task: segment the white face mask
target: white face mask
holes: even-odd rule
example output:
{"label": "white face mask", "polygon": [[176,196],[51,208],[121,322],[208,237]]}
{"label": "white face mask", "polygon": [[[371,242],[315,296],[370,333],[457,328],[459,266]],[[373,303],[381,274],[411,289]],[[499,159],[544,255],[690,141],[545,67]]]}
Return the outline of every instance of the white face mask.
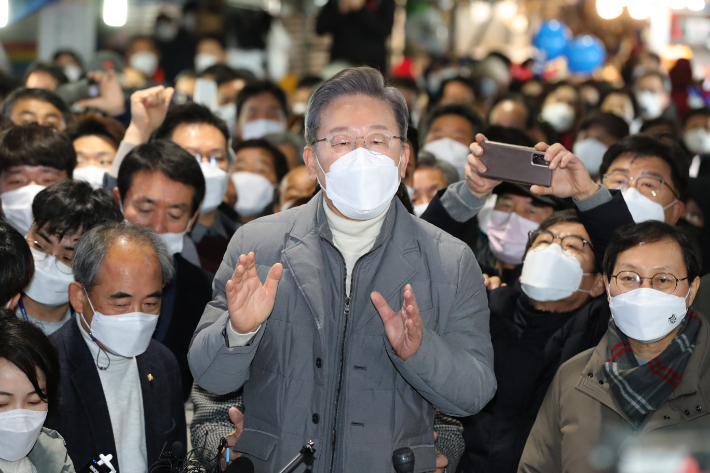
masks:
{"label": "white face mask", "polygon": [[660,117],[663,112],[661,100],[663,99],[660,96],[650,91],[641,91],[636,94],[636,98],[640,109],[642,118],[645,120],[652,120]]}
{"label": "white face mask", "polygon": [[479,228],[481,232],[487,235],[488,231],[488,227],[490,220],[492,211],[494,210],[497,200],[497,194],[491,194],[487,199],[483,207],[478,214],[478,220]]}
{"label": "white face mask", "polygon": [[541,114],[542,119],[550,125],[558,133],[566,132],[571,129],[575,118],[575,111],[569,104],[559,102],[543,106]]}
{"label": "white face mask", "polygon": [[338,211],[347,217],[356,220],[368,220],[379,216],[388,206],[396,193],[399,186],[399,168],[389,156],[372,152],[365,148],[357,148],[338,158],[331,164],[329,172],[325,173],[316,156],[316,161],[325,175],[325,186],[319,181],[326,194]]}
{"label": "white face mask", "polygon": [[81,67],[75,64],[69,64],[63,67],[63,71],[69,80],[71,82],[75,82],[79,80],[83,72]]}
{"label": "white face mask", "polygon": [[696,128],[685,133],[684,141],[687,147],[695,154],[706,154],[710,153],[710,132],[703,128]]}
{"label": "white face mask", "polygon": [[472,153],[468,147],[450,138],[446,137],[427,143],[423,146],[423,150],[431,153],[439,160],[447,162],[454,166],[458,172],[461,180],[465,180],[465,170],[468,160],[468,155]]}
{"label": "white face mask", "polygon": [[236,119],[236,104],[234,102],[219,106],[218,110],[216,111],[216,115],[223,119],[226,123],[231,136],[233,134],[234,126]]}
{"label": "white face mask", "polygon": [[183,232],[177,233],[171,233],[169,232],[157,234],[163,241],[166,245],[170,254],[173,255],[181,253],[183,249],[184,243],[184,239],[187,234],[190,230],[191,226],[191,220],[189,220],[186,228]]}
{"label": "white face mask", "polygon": [[529,232],[537,229],[539,224],[524,218],[513,212],[504,212],[497,210],[493,210],[488,225],[488,235],[490,248],[496,258],[506,263],[513,264],[520,264],[523,260],[525,249],[529,236]]}
{"label": "white face mask", "polygon": [[[104,315],[95,310],[85,290],[89,304],[93,312],[93,316],[90,328],[89,335],[100,342],[114,354],[125,357],[132,357],[142,355],[147,349],[158,322],[159,314],[149,314],[140,312],[112,315]],[[89,326],[82,313],[80,315],[85,324]]]}
{"label": "white face mask", "polygon": [[649,343],[662,339],[679,325],[687,313],[686,300],[690,292],[684,297],[668,294],[649,288],[639,288],[610,298],[609,306],[616,326],[628,337],[644,343]]}
{"label": "white face mask", "polygon": [[133,54],[130,59],[129,66],[141,72],[149,81],[153,76],[157,69],[159,60],[155,53],[148,51],[140,51]]}
{"label": "white face mask", "polygon": [[40,434],[47,415],[47,411],[37,411],[22,409],[16,409],[0,413],[0,459],[12,462],[19,460],[27,456],[34,446]]}
{"label": "white face mask", "polygon": [[200,162],[200,166],[206,183],[206,192],[200,208],[201,213],[209,213],[216,209],[222,203],[227,191],[229,180],[229,174],[212,163],[208,162]]}
{"label": "white face mask", "polygon": [[69,302],[68,286],[74,280],[72,269],[63,263],[58,261],[55,256],[45,254],[30,247],[34,259],[35,271],[32,279],[29,285],[23,292],[33,300],[44,305],[51,306],[58,306]]}
{"label": "white face mask", "polygon": [[523,291],[530,299],[541,302],[548,301],[558,301],[571,296],[578,291],[587,293],[590,291],[579,289],[583,276],[588,274],[583,273],[580,261],[575,257],[565,252],[559,244],[553,243],[539,251],[529,251],[525,258],[522,270],[521,280],[521,287]]}
{"label": "white face mask", "polygon": [[2,208],[5,216],[5,220],[23,235],[26,235],[29,231],[33,221],[32,204],[35,197],[39,192],[46,188],[45,186],[35,185],[28,185],[17,189],[6,192],[0,195],[2,202]]}
{"label": "white face mask", "polygon": [[307,103],[303,102],[297,102],[292,105],[292,113],[295,115],[305,115],[307,108]]}
{"label": "white face mask", "polygon": [[195,56],[194,65],[195,69],[198,74],[202,72],[213,65],[219,63],[219,58],[213,54],[207,53],[200,53]]}
{"label": "white face mask", "polygon": [[280,121],[265,119],[256,120],[244,123],[241,126],[242,140],[246,141],[246,140],[262,138],[266,135],[274,133],[281,133],[286,131],[286,124],[284,121]]}
{"label": "white face mask", "polygon": [[162,42],[169,42],[175,39],[178,33],[178,25],[171,22],[162,22],[156,26],[155,31],[155,35],[156,39]]}
{"label": "white face mask", "polygon": [[423,203],[415,205],[413,207],[414,214],[418,217],[422,217],[420,216],[425,212],[428,207],[429,203]]}
{"label": "white face mask", "polygon": [[237,201],[234,208],[240,215],[249,216],[261,214],[273,201],[274,185],[266,178],[259,174],[248,172],[235,172],[230,176],[237,192]]}
{"label": "white face mask", "polygon": [[412,201],[415,190],[414,188],[409,186],[410,185],[405,185],[410,201]]}
{"label": "white face mask", "polygon": [[104,176],[107,171],[94,165],[89,165],[84,167],[73,170],[73,179],[78,180],[82,180],[88,182],[94,189],[98,189],[102,188]]}
{"label": "white face mask", "polygon": [[674,205],[678,201],[675,200],[665,207],[658,203],[653,201],[639,192],[635,187],[629,187],[621,193],[635,223],[639,223],[650,220],[665,221],[665,215],[664,210]]}
{"label": "white face mask", "polygon": [[594,176],[598,175],[601,164],[608,147],[595,138],[588,138],[577,142],[573,145],[573,154],[580,158],[587,169],[590,175]]}

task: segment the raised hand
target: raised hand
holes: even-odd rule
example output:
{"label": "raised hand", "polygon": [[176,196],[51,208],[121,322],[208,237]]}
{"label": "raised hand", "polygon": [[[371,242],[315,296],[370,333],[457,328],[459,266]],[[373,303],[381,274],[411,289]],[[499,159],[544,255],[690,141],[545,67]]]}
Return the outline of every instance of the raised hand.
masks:
{"label": "raised hand", "polygon": [[87,77],[94,80],[98,83],[100,93],[98,97],[78,101],[76,104],[82,107],[89,108],[95,108],[111,116],[122,115],[125,111],[125,104],[123,91],[114,71],[110,70],[105,72],[97,71],[87,73]]}
{"label": "raised hand", "polygon": [[[234,425],[236,430],[225,436],[228,444],[228,449],[234,447],[243,430],[244,416],[235,406],[229,409],[230,420]],[[242,453],[234,452],[230,452],[230,462],[226,463],[226,449],[224,449],[220,456],[220,461],[221,469],[224,470],[229,463],[240,456]]]}
{"label": "raised hand", "polygon": [[386,334],[392,346],[397,354],[402,360],[406,360],[417,352],[421,344],[423,333],[423,324],[413,291],[411,285],[405,285],[403,307],[396,313],[390,308],[385,299],[379,292],[371,292],[371,299],[377,310],[384,324]]}
{"label": "raised hand", "polygon": [[164,121],[174,92],[174,88],[166,88],[163,86],[157,86],[152,88],[136,91],[131,96],[131,121],[125,135],[124,140],[133,144],[138,145],[145,143],[149,140],[150,136]]}
{"label": "raised hand", "polygon": [[274,264],[270,270],[263,286],[260,280],[255,267],[255,254],[251,252],[247,255],[240,255],[233,277],[226,284],[226,294],[232,330],[239,334],[245,334],[256,331],[261,324],[270,316],[274,306],[277,287],[283,272],[283,266],[279,263]]}
{"label": "raised hand", "polygon": [[477,134],[475,142],[470,145],[471,154],[468,157],[468,163],[465,169],[466,181],[472,193],[480,198],[484,198],[491,194],[493,188],[500,184],[502,181],[492,179],[480,176],[487,171],[487,167],[481,162],[479,158],[483,153],[483,149],[479,144],[487,140],[483,134]]}
{"label": "raised hand", "polygon": [[550,146],[544,143],[539,143],[535,146],[536,150],[545,152],[545,160],[549,162],[549,167],[552,171],[552,186],[548,187],[533,185],[530,190],[535,194],[544,195],[551,194],[562,198],[571,197],[575,200],[583,200],[592,196],[596,193],[599,187],[592,179],[582,161],[559,143]]}

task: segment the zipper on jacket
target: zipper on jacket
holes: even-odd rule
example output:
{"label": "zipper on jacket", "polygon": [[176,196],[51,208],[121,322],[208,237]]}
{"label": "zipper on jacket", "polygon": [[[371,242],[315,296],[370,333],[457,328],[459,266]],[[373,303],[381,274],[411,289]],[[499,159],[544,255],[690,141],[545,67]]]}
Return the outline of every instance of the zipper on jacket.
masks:
{"label": "zipper on jacket", "polygon": [[[347,265],[344,258],[335,245],[326,239],[322,237],[320,238],[332,246],[341,258],[345,272],[343,286],[345,299],[344,316],[345,314],[344,326],[342,334],[338,377],[338,381],[335,396],[333,414],[333,422],[331,452],[331,458],[329,471],[333,473],[335,461],[337,438],[337,432],[339,408],[339,401],[342,384],[344,364],[344,360],[346,348],[348,323],[349,319],[351,304],[351,299],[348,295],[347,290]],[[366,257],[382,246],[381,242],[359,258],[354,265],[351,280],[351,294],[354,293],[355,279],[355,272],[360,262]]]}

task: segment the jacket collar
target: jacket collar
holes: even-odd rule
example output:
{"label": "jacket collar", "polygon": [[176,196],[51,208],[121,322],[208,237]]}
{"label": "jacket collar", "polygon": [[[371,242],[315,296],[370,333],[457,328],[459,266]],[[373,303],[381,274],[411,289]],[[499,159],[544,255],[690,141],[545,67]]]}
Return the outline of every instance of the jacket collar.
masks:
{"label": "jacket collar", "polygon": [[[702,410],[679,409],[689,413],[684,416],[688,420],[706,414],[709,407],[706,401],[705,394],[700,385],[710,366],[710,331],[708,320],[698,313],[702,323],[698,333],[694,349],[682,374],[682,381],[673,391],[666,402],[657,413],[666,407],[667,403],[672,401],[689,399],[694,404],[701,406]],[[605,334],[600,342],[594,350],[591,357],[580,375],[576,388],[614,411],[630,423],[629,419],[614,399],[602,368],[607,359],[608,334]],[[649,426],[647,421],[643,430],[652,430],[655,426]],[[691,398],[696,395],[701,397],[693,400]],[[648,417],[652,417],[655,413],[651,413]]]}
{"label": "jacket collar", "polygon": [[[326,282],[323,270],[326,266],[324,260],[325,255],[320,246],[323,240],[334,246],[324,207],[326,203],[321,191],[303,208],[289,234],[289,238],[282,253],[287,267],[292,274],[315,319],[318,329],[322,330],[326,309],[325,288],[330,287]],[[402,288],[418,271],[417,266],[408,261],[407,254],[419,250],[413,218],[395,196],[390,206],[379,234],[370,253],[374,259],[367,264],[378,268],[370,285],[375,290],[379,291],[388,301],[398,295]],[[358,322],[356,328],[363,326],[376,312],[373,305],[368,304],[372,311],[368,311]],[[387,252],[380,251],[386,244],[389,248]],[[382,270],[388,267],[393,269]]]}

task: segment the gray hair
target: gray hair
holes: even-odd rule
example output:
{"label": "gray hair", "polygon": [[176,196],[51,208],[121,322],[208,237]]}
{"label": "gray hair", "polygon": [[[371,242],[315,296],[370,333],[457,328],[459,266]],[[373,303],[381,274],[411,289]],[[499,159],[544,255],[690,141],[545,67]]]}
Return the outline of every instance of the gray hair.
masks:
{"label": "gray hair", "polygon": [[118,223],[114,222],[99,225],[82,235],[77,244],[72,257],[72,269],[75,280],[83,285],[89,293],[97,283],[98,275],[104,258],[113,245],[122,240],[127,240],[137,244],[151,248],[156,256],[160,264],[163,286],[171,281],[175,273],[172,258],[165,244],[157,234],[147,227],[130,225],[123,222]]}
{"label": "gray hair", "polygon": [[434,168],[440,170],[447,182],[447,185],[450,185],[461,180],[459,173],[455,167],[448,162],[436,159],[433,155],[426,151],[421,151],[418,158],[416,169],[429,168]]}
{"label": "gray hair", "polygon": [[356,67],[346,69],[320,85],[311,95],[309,99],[305,119],[305,135],[306,143],[310,145],[315,144],[321,124],[321,116],[325,107],[342,97],[362,95],[381,100],[390,106],[399,130],[399,134],[402,138],[402,143],[406,142],[407,131],[409,118],[406,102],[402,94],[394,87],[386,86],[384,78],[380,72],[370,67]]}

